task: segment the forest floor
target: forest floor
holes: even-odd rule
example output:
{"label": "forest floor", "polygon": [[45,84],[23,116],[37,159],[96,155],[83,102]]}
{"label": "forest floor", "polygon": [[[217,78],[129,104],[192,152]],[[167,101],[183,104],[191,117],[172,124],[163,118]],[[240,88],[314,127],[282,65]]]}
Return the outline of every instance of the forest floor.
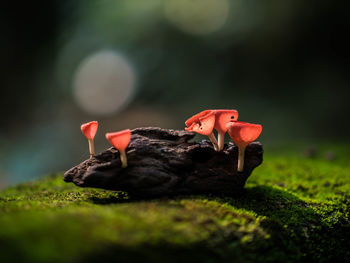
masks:
{"label": "forest floor", "polygon": [[209,196],[182,196],[149,200],[133,200],[124,193],[78,187],[63,181],[63,173],[54,174],[33,182],[23,183],[0,192],[0,262],[100,262],[107,261],[130,262],[282,262],[350,262],[350,145],[324,145],[315,152],[311,151],[302,154],[296,150],[272,151],[264,155],[264,163],[254,170],[246,185],[244,194],[237,198]]}

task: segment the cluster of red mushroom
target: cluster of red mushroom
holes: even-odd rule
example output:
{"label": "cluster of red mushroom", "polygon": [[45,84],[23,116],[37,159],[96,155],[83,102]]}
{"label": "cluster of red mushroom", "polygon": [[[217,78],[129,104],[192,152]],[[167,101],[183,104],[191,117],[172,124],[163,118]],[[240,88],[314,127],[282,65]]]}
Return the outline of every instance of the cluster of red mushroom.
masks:
{"label": "cluster of red mushroom", "polygon": [[[117,132],[109,133],[104,134],[106,138],[119,152],[122,165],[122,169],[123,168],[127,167],[127,159],[125,150],[128,146],[131,138],[131,131],[128,129]],[[96,121],[92,121],[81,125],[81,130],[85,136],[88,140],[89,144],[90,158],[91,158],[95,155],[94,148],[94,138],[98,129],[98,122]]]}
{"label": "cluster of red mushroom", "polygon": [[[244,168],[244,160],[245,150],[248,144],[256,140],[262,132],[262,126],[258,124],[252,124],[238,121],[238,114],[237,110],[227,110],[221,109],[219,110],[205,110],[189,118],[185,123],[186,126],[185,130],[208,136],[213,145],[214,149],[217,151],[222,151],[224,147],[224,141],[226,131],[238,147],[238,162],[237,171],[242,172]],[[218,139],[216,139],[213,132],[214,128],[218,134]]]}
{"label": "cluster of red mushroom", "polygon": [[[235,110],[229,110],[221,109],[219,110],[205,110],[191,117],[185,122],[186,126],[185,130],[208,136],[213,145],[213,148],[217,151],[222,151],[224,148],[225,133],[227,132],[231,138],[238,147],[238,171],[242,172],[244,168],[244,156],[247,145],[258,138],[262,131],[262,125],[254,124],[238,121],[238,112]],[[131,137],[131,131],[127,129],[118,132],[106,133],[105,136],[108,141],[119,151],[122,165],[122,168],[127,167],[127,157],[125,151],[129,144]],[[94,157],[94,138],[98,129],[98,121],[92,121],[81,125],[81,130],[88,140],[89,144],[90,158]],[[216,139],[213,130],[215,129],[218,134],[218,139]]]}

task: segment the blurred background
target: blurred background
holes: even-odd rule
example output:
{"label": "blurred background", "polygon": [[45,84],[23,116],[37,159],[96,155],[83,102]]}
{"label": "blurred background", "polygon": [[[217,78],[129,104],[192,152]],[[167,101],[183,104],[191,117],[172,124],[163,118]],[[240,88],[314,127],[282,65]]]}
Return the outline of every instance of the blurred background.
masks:
{"label": "blurred background", "polygon": [[346,121],[349,111],[349,30],[350,22],[345,1],[265,0],[93,0],[59,1],[43,0],[3,3],[0,10],[0,108],[1,112],[0,133],[0,187],[36,178],[46,173],[65,170],[88,158],[88,145],[80,130],[80,124],[97,119],[100,124],[95,143],[98,152],[110,146],[104,137],[105,132],[144,126],[158,126],[166,128],[183,129],[185,119],[202,110],[210,108],[231,108],[239,110],[241,121],[263,124],[264,130],[260,139],[266,146],[319,141],[348,141],[350,124]]}

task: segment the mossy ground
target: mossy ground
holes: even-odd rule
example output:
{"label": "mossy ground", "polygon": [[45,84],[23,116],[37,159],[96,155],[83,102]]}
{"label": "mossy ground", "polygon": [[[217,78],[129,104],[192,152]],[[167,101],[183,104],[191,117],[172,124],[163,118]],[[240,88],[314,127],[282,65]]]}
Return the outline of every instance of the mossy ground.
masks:
{"label": "mossy ground", "polygon": [[[265,155],[263,164],[255,170],[247,182],[245,194],[237,198],[206,196],[191,196],[150,200],[130,200],[125,193],[91,189],[84,189],[63,182],[62,174],[53,175],[34,182],[22,184],[0,192],[0,262],[100,262],[113,260],[120,262],[130,261],[155,262],[313,262],[350,261],[350,162],[350,146],[334,146],[321,147],[318,155],[313,158],[306,158],[295,151],[275,152]],[[336,155],[335,160],[329,161],[322,156],[328,149],[332,149]]]}

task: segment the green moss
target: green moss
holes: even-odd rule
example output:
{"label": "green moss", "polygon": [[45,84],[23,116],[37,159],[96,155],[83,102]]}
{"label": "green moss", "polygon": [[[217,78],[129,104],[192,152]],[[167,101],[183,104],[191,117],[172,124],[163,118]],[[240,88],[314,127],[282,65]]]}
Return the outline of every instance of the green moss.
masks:
{"label": "green moss", "polygon": [[328,262],[336,260],[349,261],[350,227],[350,165],[347,161],[350,155],[346,147],[338,146],[334,150],[340,157],[331,162],[324,159],[321,153],[313,159],[305,158],[292,150],[281,154],[271,154],[266,156],[263,165],[256,169],[248,181],[244,195],[237,198],[192,196],[142,201],[129,199],[126,193],[91,189],[83,189],[63,182],[61,174],[53,175],[34,182],[22,184],[8,189],[0,193],[0,248],[1,262],[69,262],[103,260],[141,260],[145,262],[169,262],[190,261],[213,262],[274,262],[278,261],[293,262],[307,261]]}

